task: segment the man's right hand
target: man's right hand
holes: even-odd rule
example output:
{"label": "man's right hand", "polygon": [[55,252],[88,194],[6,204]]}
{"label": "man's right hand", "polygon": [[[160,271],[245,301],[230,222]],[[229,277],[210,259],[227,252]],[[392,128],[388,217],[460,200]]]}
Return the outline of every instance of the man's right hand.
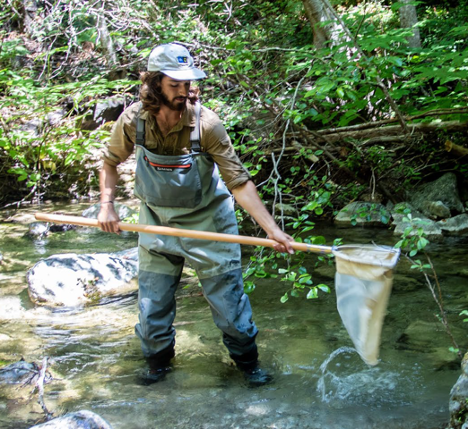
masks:
{"label": "man's right hand", "polygon": [[120,221],[119,217],[115,211],[113,203],[101,203],[101,208],[97,218],[100,227],[103,231],[108,232],[120,234],[119,221]]}

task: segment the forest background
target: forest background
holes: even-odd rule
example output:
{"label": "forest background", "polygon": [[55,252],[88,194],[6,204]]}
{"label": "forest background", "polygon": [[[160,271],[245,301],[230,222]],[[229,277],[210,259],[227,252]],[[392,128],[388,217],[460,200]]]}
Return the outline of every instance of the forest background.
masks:
{"label": "forest background", "polygon": [[404,2],[303,0],[268,1],[222,0],[162,2],[133,0],[101,1],[57,0],[59,1],[9,0],[0,13],[0,207],[47,199],[82,198],[97,189],[96,148],[102,148],[109,136],[111,122],[89,126],[97,104],[119,96],[128,104],[138,99],[139,72],[145,70],[147,57],[154,45],[175,41],[187,46],[209,78],[200,83],[203,103],[220,115],[245,166],[249,169],[266,201],[275,208],[278,203],[293,205],[305,216],[331,216],[350,200],[363,199],[387,203],[401,201],[416,184],[433,179],[448,170],[464,177],[468,168],[467,146],[468,110],[468,1],[441,0],[409,1]]}
{"label": "forest background", "polygon": [[[171,42],[181,43],[189,49],[209,78],[199,83],[203,103],[220,115],[245,166],[249,169],[265,202],[281,221],[282,226],[300,239],[312,231],[317,218],[331,219],[347,202],[359,200],[385,204],[401,202],[417,184],[433,180],[450,171],[456,174],[464,190],[468,189],[468,0],[383,1],[319,0],[249,1],[245,0],[163,1],[120,0],[108,1],[56,0],[7,0],[0,14],[0,208],[20,207],[23,203],[98,197],[99,152],[109,138],[112,123],[109,118],[96,121],[96,112],[104,106],[122,108],[138,99],[139,73],[146,69],[146,59],[154,45]],[[318,289],[329,290],[324,284],[311,288],[311,279],[298,261],[298,275],[289,268],[284,273],[296,288],[309,290],[307,298],[316,298]],[[266,276],[264,266],[267,261],[276,269],[273,255],[256,257],[245,275]],[[427,243],[420,234],[417,239],[403,243],[420,251]],[[322,245],[325,238],[309,236],[306,240]],[[125,197],[125,186],[120,187],[120,196]],[[246,282],[247,293],[254,283]],[[245,215],[238,209],[239,221]]]}

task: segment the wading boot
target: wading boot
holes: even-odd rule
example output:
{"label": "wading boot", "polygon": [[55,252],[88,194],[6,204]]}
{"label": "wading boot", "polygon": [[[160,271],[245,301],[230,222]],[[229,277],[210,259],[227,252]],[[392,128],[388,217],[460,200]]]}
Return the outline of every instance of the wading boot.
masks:
{"label": "wading boot", "polygon": [[156,354],[145,358],[148,364],[148,368],[146,372],[142,375],[141,380],[141,384],[148,386],[161,381],[164,380],[167,374],[172,371],[171,359],[175,356],[174,348],[173,344],[167,348]]}
{"label": "wading boot", "polygon": [[243,374],[245,379],[250,387],[257,387],[265,385],[271,383],[273,380],[273,376],[259,366],[257,348],[255,347],[252,351],[242,355],[236,355],[230,354],[230,356],[234,361],[239,369]]}

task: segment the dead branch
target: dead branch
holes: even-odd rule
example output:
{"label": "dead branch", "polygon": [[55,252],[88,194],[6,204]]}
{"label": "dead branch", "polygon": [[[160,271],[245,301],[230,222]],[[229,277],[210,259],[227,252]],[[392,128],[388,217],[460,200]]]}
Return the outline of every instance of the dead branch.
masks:
{"label": "dead branch", "polygon": [[449,140],[448,139],[445,143],[445,147],[446,151],[453,155],[457,157],[463,157],[468,155],[468,148],[463,147],[454,143]]}
{"label": "dead branch", "polygon": [[[317,131],[317,134],[323,135],[332,134],[339,132],[343,132],[361,130],[371,128],[376,128],[385,125],[398,122],[398,118],[391,118],[391,119],[369,122],[345,127],[337,128],[333,128],[321,130]],[[468,113],[468,107],[462,107],[464,108],[440,109],[425,112],[417,115],[411,116],[405,116],[404,119],[409,122],[418,119],[426,117],[441,116],[456,114]]]}
{"label": "dead branch", "polygon": [[39,399],[38,397],[38,402],[40,405],[48,421],[53,418],[53,413],[49,412],[46,406],[44,399],[44,385],[47,372],[47,366],[48,358],[44,356],[43,360],[42,365],[38,379],[35,386],[35,391],[37,388]]}
{"label": "dead branch", "polygon": [[[338,128],[336,133],[326,135],[326,140],[329,143],[334,143],[348,139],[362,140],[381,137],[396,136],[401,135],[401,126],[394,125],[396,126],[388,126],[372,129],[367,129],[351,131],[340,131]],[[427,134],[442,130],[454,132],[468,130],[468,122],[452,121],[447,121],[445,122],[417,123],[418,124],[407,124],[408,129],[411,134],[419,133],[423,134]],[[305,130],[303,131],[309,133],[309,138],[316,137],[318,133]],[[325,136],[319,135],[323,138]]]}

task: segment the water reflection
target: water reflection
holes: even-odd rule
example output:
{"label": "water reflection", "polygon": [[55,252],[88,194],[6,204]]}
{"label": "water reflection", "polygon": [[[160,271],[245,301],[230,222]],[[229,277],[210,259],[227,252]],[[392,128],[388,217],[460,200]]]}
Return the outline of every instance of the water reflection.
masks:
{"label": "water reflection", "polygon": [[[116,251],[136,246],[136,236],[112,236],[96,231],[70,231],[50,235],[39,248],[22,237],[26,225],[1,225],[0,249],[6,261],[1,267],[0,288],[0,361],[7,363],[23,358],[39,363],[45,355],[51,358],[54,381],[45,387],[45,400],[49,409],[57,413],[88,409],[101,415],[116,428],[341,428],[438,428],[447,421],[449,390],[459,376],[457,358],[449,352],[450,340],[435,317],[438,310],[422,280],[402,260],[398,267],[382,335],[381,363],[370,369],[351,348],[351,342],[337,312],[334,294],[323,295],[317,300],[293,299],[282,305],[279,300],[285,291],[285,285],[278,281],[260,280],[251,298],[255,320],[260,329],[258,341],[262,364],[271,369],[275,377],[274,384],[256,389],[247,388],[241,375],[231,364],[207,305],[196,285],[178,291],[177,338],[174,369],[162,383],[147,387],[138,384],[138,376],[145,366],[133,329],[137,319],[136,294],[131,293],[85,309],[49,309],[27,305],[25,271],[40,259],[53,254],[70,252],[83,253]],[[458,313],[468,307],[466,280],[456,275],[452,267],[464,266],[468,244],[460,240],[446,247],[436,244],[434,262],[441,275],[445,305],[461,346],[466,347],[466,329]],[[30,398],[31,387],[0,389],[0,428],[26,428],[32,426],[42,411],[35,400]],[[340,235],[346,243],[367,243],[392,244],[396,239],[386,230],[341,230],[319,225],[317,233],[326,236],[329,242]],[[332,284],[333,267],[314,275],[314,281]]]}

